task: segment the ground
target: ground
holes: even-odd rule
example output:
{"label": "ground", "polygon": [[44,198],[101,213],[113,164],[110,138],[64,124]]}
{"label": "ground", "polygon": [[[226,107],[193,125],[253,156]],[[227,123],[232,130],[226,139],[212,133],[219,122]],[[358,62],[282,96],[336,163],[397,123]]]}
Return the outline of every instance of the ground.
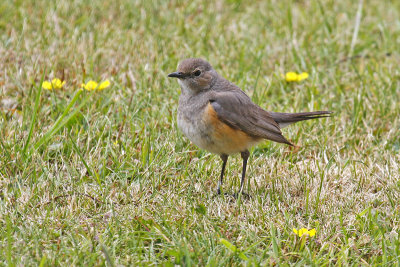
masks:
{"label": "ground", "polygon": [[[132,1],[126,0],[110,1],[62,0],[58,1],[4,0],[0,5],[0,265],[80,266],[101,265],[169,265],[201,266],[294,264],[305,265],[399,265],[400,249],[399,167],[400,89],[400,1],[363,1]],[[283,129],[284,135],[299,146],[295,151],[284,145],[265,141],[251,151],[245,191],[251,195],[251,199],[215,195],[221,164],[220,158],[196,147],[177,130],[176,113],[180,89],[175,79],[168,79],[167,74],[176,70],[177,62],[188,57],[206,58],[220,74],[238,85],[258,104],[265,109],[282,112],[329,110],[335,112],[332,118],[302,122]],[[238,189],[241,170],[240,154],[229,159],[223,191],[230,194]],[[82,84],[91,80],[99,82],[110,80],[110,86],[102,90],[80,90]],[[287,82],[283,76],[290,71],[307,72],[310,76],[302,81]],[[61,89],[44,90],[41,84],[54,78],[66,81]],[[297,236],[292,228],[316,229],[315,236]]]}

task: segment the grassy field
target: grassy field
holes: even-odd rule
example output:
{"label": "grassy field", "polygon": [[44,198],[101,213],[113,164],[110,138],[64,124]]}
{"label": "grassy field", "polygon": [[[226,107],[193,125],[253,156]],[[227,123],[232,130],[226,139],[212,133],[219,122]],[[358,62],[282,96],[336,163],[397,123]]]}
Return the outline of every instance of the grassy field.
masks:
{"label": "grassy field", "polygon": [[[0,8],[0,266],[60,266],[175,265],[195,266],[258,265],[399,265],[400,257],[400,141],[399,137],[400,121],[400,1],[357,1],[140,1],[118,0],[114,1],[64,0],[56,1],[2,0]],[[176,80],[167,78],[167,74],[176,70],[178,61],[188,57],[206,58],[220,74],[238,85],[263,108],[284,112],[330,110],[334,112],[333,118],[299,123],[283,130],[286,136],[301,147],[297,153],[280,144],[264,142],[252,150],[245,189],[253,198],[236,200],[227,196],[215,196],[221,164],[219,157],[200,150],[189,142],[177,129],[176,114],[180,89]],[[238,190],[242,159],[237,155],[228,161],[224,191],[230,193]],[[82,82],[93,80],[100,82],[109,79],[112,85],[104,90],[79,90]],[[281,76],[288,71],[309,72],[309,78],[299,83],[287,83]],[[59,78],[66,82],[61,90],[42,90],[41,82]],[[316,229],[316,236],[296,236],[292,229]]]}

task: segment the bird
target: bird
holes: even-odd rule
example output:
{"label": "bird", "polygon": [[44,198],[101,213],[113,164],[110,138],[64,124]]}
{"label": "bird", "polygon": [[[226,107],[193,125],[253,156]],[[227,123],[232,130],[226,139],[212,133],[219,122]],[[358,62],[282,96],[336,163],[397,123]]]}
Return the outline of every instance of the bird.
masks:
{"label": "bird", "polygon": [[222,169],[218,180],[217,194],[221,194],[221,189],[228,157],[233,154],[240,153],[243,163],[240,186],[239,190],[234,196],[242,195],[245,180],[247,164],[250,154],[249,149],[265,139],[295,147],[296,146],[282,135],[281,128],[300,121],[327,117],[331,116],[332,111],[321,111],[294,113],[285,113],[266,111],[252,101],[248,95],[236,85],[219,75],[209,62],[200,58],[188,58],[183,60],[178,65],[177,70],[167,75],[171,78],[177,78],[181,89],[177,114],[177,123],[178,127],[188,139],[200,148],[220,156],[222,163]]}

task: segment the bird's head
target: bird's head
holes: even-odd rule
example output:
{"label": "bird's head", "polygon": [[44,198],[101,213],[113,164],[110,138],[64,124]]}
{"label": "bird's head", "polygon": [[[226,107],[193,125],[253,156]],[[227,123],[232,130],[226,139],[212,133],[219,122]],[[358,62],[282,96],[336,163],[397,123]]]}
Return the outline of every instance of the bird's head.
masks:
{"label": "bird's head", "polygon": [[193,93],[205,90],[210,89],[214,83],[216,78],[217,78],[217,74],[210,64],[206,61],[202,59],[198,58],[189,58],[184,60],[179,63],[177,71],[169,74],[168,77],[178,78],[178,81],[183,90],[189,90],[193,92]]}

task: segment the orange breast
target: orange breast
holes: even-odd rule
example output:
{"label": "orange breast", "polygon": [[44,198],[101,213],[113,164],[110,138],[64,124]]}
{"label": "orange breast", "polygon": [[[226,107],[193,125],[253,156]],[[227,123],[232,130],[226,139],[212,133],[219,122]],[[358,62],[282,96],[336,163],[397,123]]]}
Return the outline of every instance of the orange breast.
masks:
{"label": "orange breast", "polygon": [[212,138],[216,146],[225,151],[224,153],[229,154],[234,153],[241,152],[247,149],[251,146],[261,140],[250,136],[241,130],[232,128],[228,125],[220,120],[219,119],[217,114],[210,103],[206,107],[203,119],[206,123],[210,124],[212,128]]}

